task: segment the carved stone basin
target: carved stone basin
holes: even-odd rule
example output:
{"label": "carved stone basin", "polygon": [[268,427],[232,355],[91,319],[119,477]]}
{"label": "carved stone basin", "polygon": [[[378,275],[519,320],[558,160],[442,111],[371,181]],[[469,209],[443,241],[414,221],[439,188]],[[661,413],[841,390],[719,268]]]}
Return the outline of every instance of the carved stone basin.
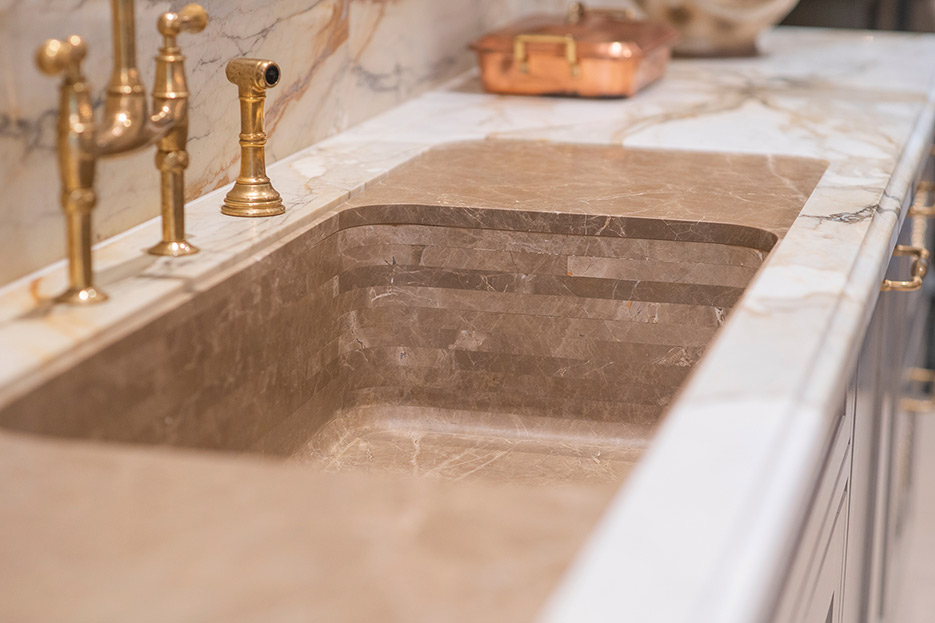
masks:
{"label": "carved stone basin", "polygon": [[346,205],[223,279],[161,318],[101,350],[0,412],[0,426],[48,435],[274,455],[327,470],[378,470],[453,478],[478,477],[526,482],[621,479],[641,455],[656,425],[770,251],[795,218],[824,169],[824,163],[802,159],[643,151],[612,148],[491,141],[448,146],[430,151],[366,188]]}
{"label": "carved stone basin", "polygon": [[[430,206],[355,207],[361,225],[341,230],[321,250],[337,260],[334,280],[322,285],[339,293],[328,313],[332,329],[323,366],[337,366],[336,395],[317,400],[335,414],[294,454],[333,470],[345,467],[391,469],[459,477],[481,470],[505,478],[611,478],[621,476],[641,453],[653,427],[775,241],[775,236],[747,228],[632,218],[595,219],[591,217]],[[392,219],[418,224],[386,224]]]}

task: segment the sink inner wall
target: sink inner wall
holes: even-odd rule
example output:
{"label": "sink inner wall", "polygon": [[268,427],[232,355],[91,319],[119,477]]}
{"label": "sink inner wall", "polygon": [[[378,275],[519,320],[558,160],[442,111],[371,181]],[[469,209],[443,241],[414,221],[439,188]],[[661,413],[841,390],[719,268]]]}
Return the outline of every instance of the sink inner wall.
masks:
{"label": "sink inner wall", "polygon": [[[152,323],[109,346],[0,411],[0,426],[23,431],[66,437],[265,454],[308,463],[323,469],[372,469],[460,478],[476,476],[533,482],[622,478],[642,453],[654,427],[778,238],[801,207],[824,167],[797,159],[736,158],[761,178],[740,187],[750,174],[720,174],[710,190],[725,221],[735,203],[747,222],[762,208],[762,227],[696,220],[701,207],[689,200],[692,180],[630,199],[642,216],[653,205],[669,217],[653,218],[587,211],[596,203],[626,213],[626,197],[610,202],[607,188],[633,189],[633,182],[613,172],[644,174],[659,155],[617,149],[561,146],[529,164],[527,178],[552,165],[553,201],[563,209],[534,210],[528,192],[537,180],[518,178],[514,187],[500,183],[484,188],[458,176],[485,174],[492,181],[502,167],[477,160],[477,150],[497,149],[506,163],[530,147],[484,143],[441,148],[406,165],[332,215]],[[440,205],[411,201],[432,196],[430,185],[413,183],[427,172],[438,180]],[[571,156],[581,171],[602,170],[593,180],[567,166]],[[788,182],[798,168],[812,176],[797,186]],[[574,176],[573,193],[562,195],[562,175]],[[395,204],[366,202],[391,196],[395,183],[400,190]],[[679,164],[701,156],[676,154],[667,161]],[[467,196],[458,200],[451,192],[460,182]],[[719,157],[706,154],[703,161],[717,168]]]}
{"label": "sink inner wall", "polygon": [[[364,468],[463,477],[481,470],[487,478],[517,479],[620,478],[641,454],[652,429],[758,268],[775,238],[760,231],[709,224],[676,241],[672,236],[689,228],[680,223],[634,219],[613,219],[598,236],[569,233],[588,230],[587,219],[537,213],[538,232],[507,230],[517,213],[396,205],[392,211],[411,211],[414,220],[471,223],[472,227],[377,224],[343,230],[332,239],[341,270],[336,286],[336,346],[324,360],[324,368],[344,371],[334,393],[313,401],[332,404],[335,414],[293,455],[327,469]],[[502,229],[479,229],[484,220]]]}
{"label": "sink inner wall", "polygon": [[600,235],[574,233],[595,230],[594,218],[578,215],[535,214],[532,228],[528,213],[433,206],[373,206],[356,208],[336,217],[342,224],[321,240],[309,233],[136,334],[108,348],[0,414],[5,426],[54,435],[292,456],[331,469],[368,466],[458,476],[476,468],[513,473],[524,463],[531,478],[572,471],[581,477],[619,477],[638,458],[653,427],[762,262],[776,237],[759,230],[721,224],[691,224],[643,219],[601,219]]}

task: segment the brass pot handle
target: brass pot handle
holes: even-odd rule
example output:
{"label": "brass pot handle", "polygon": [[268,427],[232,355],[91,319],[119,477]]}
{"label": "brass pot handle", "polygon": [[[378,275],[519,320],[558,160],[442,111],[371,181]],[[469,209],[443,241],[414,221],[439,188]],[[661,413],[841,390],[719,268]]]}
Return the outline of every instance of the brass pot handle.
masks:
{"label": "brass pot handle", "polygon": [[897,245],[894,249],[893,256],[907,256],[913,258],[912,265],[912,279],[907,281],[884,280],[880,290],[884,291],[902,291],[900,292],[912,291],[920,289],[928,269],[929,253],[926,249],[919,247],[901,245]]}
{"label": "brass pot handle", "polygon": [[519,71],[524,74],[529,73],[527,49],[527,43],[550,43],[563,44],[565,48],[565,56],[570,68],[572,77],[578,77],[580,73],[580,67],[577,54],[577,45],[573,36],[569,35],[527,34],[520,34],[515,37],[513,42],[514,62],[519,64]]}
{"label": "brass pot handle", "polygon": [[928,181],[920,181],[917,187],[913,203],[908,212],[908,216],[914,216],[930,218],[935,216],[935,202],[929,204],[928,199],[935,190],[935,183]]}
{"label": "brass pot handle", "polygon": [[585,3],[579,2],[574,2],[569,5],[566,16],[566,23],[579,23],[587,14],[600,15],[614,20],[625,21],[630,21],[636,19],[636,14],[633,10],[628,8],[618,9],[593,9],[586,7]]}

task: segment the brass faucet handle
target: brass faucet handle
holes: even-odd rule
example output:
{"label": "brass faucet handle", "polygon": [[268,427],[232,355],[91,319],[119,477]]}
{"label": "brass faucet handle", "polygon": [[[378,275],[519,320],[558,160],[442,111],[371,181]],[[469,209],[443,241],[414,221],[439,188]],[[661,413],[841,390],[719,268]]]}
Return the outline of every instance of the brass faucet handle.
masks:
{"label": "brass faucet handle", "polygon": [[209,20],[207,12],[200,4],[190,4],[183,7],[179,12],[168,12],[161,15],[158,21],[157,26],[160,33],[167,38],[173,38],[182,32],[197,33],[203,31],[207,25]]}
{"label": "brass faucet handle", "polygon": [[82,80],[81,64],[87,53],[87,47],[83,40],[77,35],[72,35],[64,41],[53,39],[48,40],[38,48],[36,55],[36,61],[40,70],[47,75],[65,74],[67,80],[74,82]]}

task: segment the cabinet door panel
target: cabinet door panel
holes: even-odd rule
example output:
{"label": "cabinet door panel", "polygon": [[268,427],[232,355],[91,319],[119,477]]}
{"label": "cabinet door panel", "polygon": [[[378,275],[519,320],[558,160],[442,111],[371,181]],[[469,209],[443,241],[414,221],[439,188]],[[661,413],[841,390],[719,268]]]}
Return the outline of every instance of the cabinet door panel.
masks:
{"label": "cabinet door panel", "polygon": [[861,350],[854,381],[851,387],[854,414],[853,448],[850,493],[850,504],[845,575],[845,589],[843,597],[843,622],[848,623],[867,622],[868,598],[871,582],[871,564],[874,545],[874,520],[878,487],[878,458],[880,451],[880,438],[878,432],[880,427],[881,393],[879,389],[879,364],[882,346],[883,310],[878,306],[873,316]]}
{"label": "cabinet door panel", "polygon": [[[880,404],[878,478],[874,556],[872,562],[867,622],[889,621],[893,597],[899,586],[904,550],[906,527],[911,490],[911,473],[908,468],[912,463],[913,441],[913,415],[905,410],[902,403],[910,388],[910,370],[922,363],[927,350],[923,338],[930,300],[923,291],[909,292],[887,292],[882,294],[878,306],[883,310],[885,326],[880,375]],[[909,217],[900,232],[900,243],[931,248],[932,230],[927,219]],[[904,261],[893,261],[888,274],[905,274],[907,268]]]}
{"label": "cabinet door panel", "polygon": [[834,603],[832,623],[840,622],[841,600],[846,540],[853,412],[852,408],[845,408],[835,428],[824,470],[803,528],[801,538],[774,617],[774,623],[824,622],[830,606]]}
{"label": "cabinet door panel", "polygon": [[[843,620],[847,623],[877,623],[889,620],[892,597],[899,584],[899,572],[912,485],[913,416],[906,413],[901,404],[906,394],[909,370],[922,362],[928,347],[923,339],[925,322],[931,297],[922,292],[881,292],[859,359],[855,392],[856,407],[849,526],[848,531]],[[907,217],[899,234],[898,243],[931,248],[935,231],[925,219]],[[887,278],[904,280],[911,270],[906,258],[894,258],[888,267]]]}
{"label": "cabinet door panel", "polygon": [[842,610],[842,593],[844,585],[844,577],[845,551],[847,535],[848,493],[845,489],[837,503],[830,537],[821,559],[821,563],[810,594],[805,601],[804,613],[799,620],[803,623],[840,623]]}

